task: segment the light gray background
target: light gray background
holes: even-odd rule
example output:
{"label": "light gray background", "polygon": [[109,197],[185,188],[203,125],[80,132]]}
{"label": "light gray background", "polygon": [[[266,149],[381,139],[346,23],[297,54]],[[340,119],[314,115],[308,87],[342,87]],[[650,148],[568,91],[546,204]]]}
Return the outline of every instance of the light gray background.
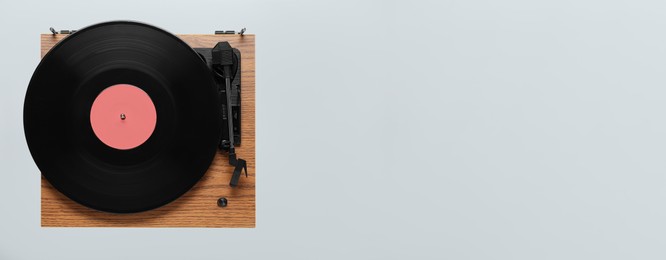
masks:
{"label": "light gray background", "polygon": [[[0,0],[0,100],[1,142],[0,203],[0,259],[380,259],[666,259],[666,118],[666,33],[666,5],[661,1],[520,1],[321,1],[207,1],[57,1]],[[143,21],[176,33],[210,33],[215,30],[246,28],[257,35],[257,229],[230,229],[40,228],[39,173],[29,154],[22,131],[22,104],[27,84],[39,60],[39,34],[47,32],[49,26],[68,30],[117,18]]]}

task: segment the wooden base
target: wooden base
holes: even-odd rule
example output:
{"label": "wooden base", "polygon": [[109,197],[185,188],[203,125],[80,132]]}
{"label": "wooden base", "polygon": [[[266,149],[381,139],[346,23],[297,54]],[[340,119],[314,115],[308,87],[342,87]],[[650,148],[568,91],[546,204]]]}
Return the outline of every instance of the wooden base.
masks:
{"label": "wooden base", "polygon": [[[54,188],[42,176],[41,185],[41,226],[46,227],[220,227],[251,228],[255,227],[255,182],[256,178],[255,171],[255,35],[177,35],[193,48],[212,48],[218,41],[227,41],[242,53],[242,61],[241,98],[242,102],[241,113],[242,145],[236,149],[239,157],[247,160],[249,178],[241,177],[238,187],[232,188],[228,185],[233,169],[224,155],[218,151],[210,168],[201,180],[189,191],[180,198],[165,206],[145,212],[129,214],[116,214],[97,211],[83,206],[69,199]],[[59,41],[68,35],[41,34],[41,53],[42,57]],[[228,206],[223,208],[217,207],[217,200],[220,196],[228,199]]]}

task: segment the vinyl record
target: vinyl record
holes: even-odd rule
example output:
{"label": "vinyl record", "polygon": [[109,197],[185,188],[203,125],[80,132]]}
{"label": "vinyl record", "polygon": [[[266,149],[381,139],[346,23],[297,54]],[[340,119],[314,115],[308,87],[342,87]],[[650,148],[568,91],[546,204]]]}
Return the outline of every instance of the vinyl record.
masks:
{"label": "vinyl record", "polygon": [[85,28],[65,38],[48,52],[35,71],[28,88],[24,105],[24,130],[30,151],[43,176],[59,191],[76,202],[94,209],[111,212],[126,213],[149,210],[171,202],[189,190],[206,172],[216,152],[216,146],[220,139],[221,110],[214,81],[210,71],[196,52],[176,36],[153,26],[134,22],[119,21],[99,24]]}

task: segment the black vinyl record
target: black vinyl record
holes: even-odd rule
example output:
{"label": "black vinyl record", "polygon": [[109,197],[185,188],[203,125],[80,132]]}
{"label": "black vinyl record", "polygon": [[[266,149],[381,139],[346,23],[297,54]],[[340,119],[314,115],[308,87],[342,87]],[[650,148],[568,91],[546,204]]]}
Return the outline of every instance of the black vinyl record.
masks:
{"label": "black vinyl record", "polygon": [[[30,151],[43,176],[59,191],[74,201],[97,210],[120,213],[138,212],[153,209],[171,202],[185,193],[204,175],[215,155],[221,132],[221,109],[215,84],[210,71],[195,51],[176,36],[153,26],[134,22],[119,21],[98,24],[83,29],[65,38],[48,52],[35,71],[28,87],[24,105],[24,130]],[[96,98],[106,89],[117,84],[136,86],[147,94],[152,101],[156,115],[154,129],[143,143],[130,149],[118,149],[105,144],[96,134],[91,123],[91,109]]]}

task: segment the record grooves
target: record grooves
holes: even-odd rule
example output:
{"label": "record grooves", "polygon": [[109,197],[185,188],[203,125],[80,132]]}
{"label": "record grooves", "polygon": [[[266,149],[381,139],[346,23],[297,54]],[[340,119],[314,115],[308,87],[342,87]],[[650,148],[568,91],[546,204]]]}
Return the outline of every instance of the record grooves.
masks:
{"label": "record grooves", "polygon": [[[74,201],[97,210],[120,213],[138,212],[157,208],[174,200],[189,190],[203,175],[211,163],[221,137],[221,107],[215,82],[206,65],[191,47],[174,35],[150,25],[125,21],[98,24],[83,29],[64,39],[45,55],[31,79],[26,96],[24,110],[24,128],[30,151],[42,174],[54,187]],[[105,89],[120,84],[135,86],[147,94],[154,105],[156,119],[147,139],[134,148],[117,149],[102,142],[91,124],[91,110],[96,99]],[[127,123],[134,119],[132,111],[109,119]]]}

